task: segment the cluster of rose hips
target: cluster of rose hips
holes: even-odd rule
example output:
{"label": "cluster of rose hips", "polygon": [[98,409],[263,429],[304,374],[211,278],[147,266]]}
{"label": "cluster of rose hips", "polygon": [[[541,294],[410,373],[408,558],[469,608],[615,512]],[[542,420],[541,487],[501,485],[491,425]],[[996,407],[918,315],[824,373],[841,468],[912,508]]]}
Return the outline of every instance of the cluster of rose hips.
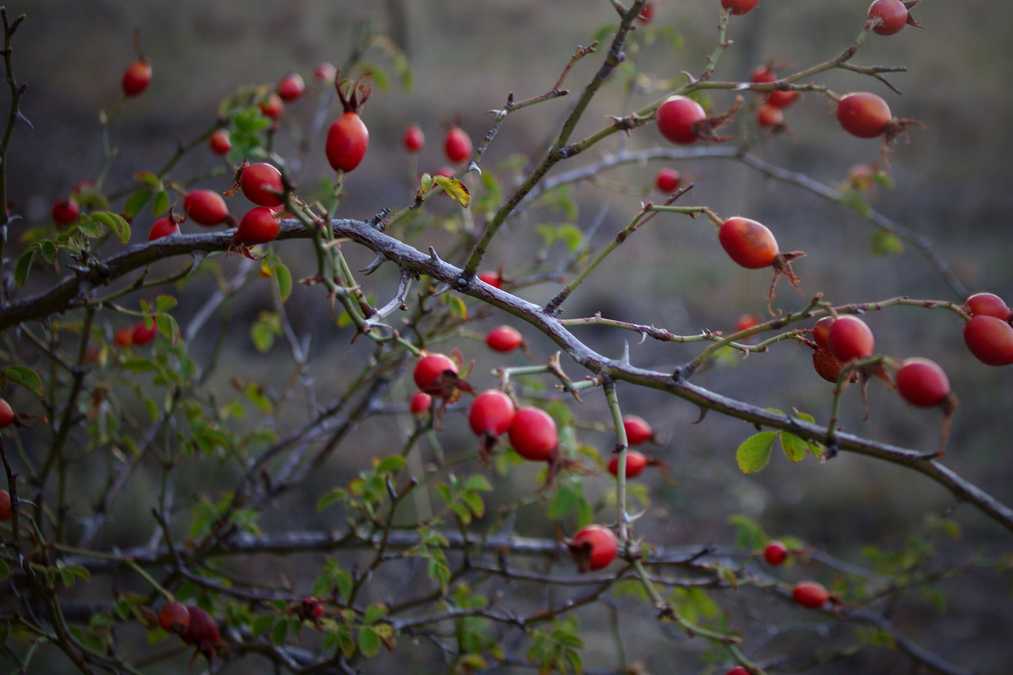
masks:
{"label": "cluster of rose hips", "polygon": [[[469,160],[473,152],[473,143],[468,133],[457,124],[453,124],[448,130],[444,138],[443,149],[446,159],[453,165],[459,165]],[[412,124],[406,128],[402,138],[402,143],[405,151],[411,154],[418,154],[425,146],[425,137],[423,131],[417,124]],[[456,171],[450,166],[445,166],[436,171],[436,176],[453,177]]]}
{"label": "cluster of rose hips", "polygon": [[153,320],[149,326],[146,320],[142,320],[133,325],[120,328],[114,334],[114,340],[117,346],[124,348],[135,346],[145,346],[151,343],[157,335],[158,330],[156,325]]}
{"label": "cluster of rose hips", "polygon": [[[488,389],[475,396],[469,408],[468,420],[471,430],[480,440],[480,451],[483,459],[490,454],[501,437],[506,435],[514,452],[528,461],[548,463],[551,476],[560,466],[557,426],[552,417],[540,408],[515,405],[510,395],[498,389]],[[434,399],[439,399],[441,407],[458,398],[462,392],[472,392],[471,387],[460,375],[458,362],[446,355],[438,353],[425,353],[415,363],[413,379],[418,390],[410,399],[409,408],[412,415],[438,414],[438,409],[434,409]],[[594,524],[581,530],[567,543],[581,571],[604,569],[615,559],[618,548],[616,537],[608,527]],[[494,351],[508,352],[524,346],[523,336],[510,326],[499,326],[488,332],[485,343]],[[655,433],[647,421],[635,415],[626,415],[623,423],[629,446],[634,447],[655,441]],[[626,455],[626,478],[636,478],[646,467],[660,463],[631,448]],[[619,471],[618,455],[613,455],[608,465],[608,471],[616,477]]]}
{"label": "cluster of rose hips", "polygon": [[178,635],[183,642],[195,648],[195,654],[200,653],[211,661],[222,647],[223,643],[217,623],[206,611],[194,605],[187,606],[177,601],[169,601],[164,604],[158,615],[158,622],[163,630]]}
{"label": "cluster of rose hips", "polygon": [[[271,164],[262,162],[253,164],[244,164],[237,172],[236,181],[244,196],[256,206],[248,211],[239,223],[235,235],[235,242],[244,245],[255,245],[273,241],[280,233],[280,218],[284,208],[284,186],[281,172]],[[208,189],[198,189],[188,192],[184,199],[184,211],[191,220],[204,227],[212,227],[225,224],[231,226],[234,222],[223,196],[218,192]],[[179,220],[172,213],[155,221],[149,233],[149,241],[179,233]]]}
{"label": "cluster of rose hips", "polygon": [[[836,115],[841,127],[851,134],[860,138],[884,137],[889,141],[911,124],[910,120],[894,118],[888,104],[878,95],[867,92],[858,92],[845,95],[838,100]],[[661,134],[671,142],[678,144],[691,144],[701,141],[725,140],[714,135],[714,131],[727,121],[727,116],[710,118],[698,102],[686,96],[674,95],[665,101],[656,111],[656,123]],[[867,13],[869,27],[880,35],[894,35],[906,25],[918,25],[909,12],[919,0],[875,0],[870,6]],[[756,112],[757,123],[762,127],[778,131],[784,127],[784,110],[799,98],[801,92],[791,89],[777,89],[769,93]],[[757,6],[759,0],[722,0],[722,7],[737,16],[746,14]],[[752,79],[753,84],[770,84],[778,80],[771,64],[753,70]]]}

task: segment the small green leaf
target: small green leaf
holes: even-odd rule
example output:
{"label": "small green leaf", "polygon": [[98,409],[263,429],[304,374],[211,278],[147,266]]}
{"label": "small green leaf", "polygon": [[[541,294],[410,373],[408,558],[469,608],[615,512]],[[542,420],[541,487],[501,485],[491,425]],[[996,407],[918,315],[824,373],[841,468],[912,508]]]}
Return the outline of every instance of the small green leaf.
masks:
{"label": "small green leaf", "polygon": [[782,449],[786,457],[791,461],[797,463],[803,461],[810,451],[809,444],[807,441],[791,433],[782,431],[778,435]]}
{"label": "small green leaf", "polygon": [[129,223],[121,215],[108,211],[99,211],[91,214],[91,217],[99,221],[115,234],[120,241],[125,244],[129,242],[131,235],[131,228]]}
{"label": "small green leaf", "polygon": [[372,627],[364,626],[358,630],[357,638],[358,647],[362,654],[368,658],[376,655],[380,650],[382,643],[378,634]]}
{"label": "small green leaf", "polygon": [[139,189],[130,195],[125,203],[123,211],[125,217],[132,220],[147,204],[153,195],[148,189]]}
{"label": "small green leaf", "polygon": [[763,431],[755,434],[746,439],[738,448],[736,452],[736,458],[739,469],[746,475],[756,473],[765,468],[769,462],[772,449],[777,433],[770,431]]}
{"label": "small green leaf", "polygon": [[39,375],[33,369],[23,366],[10,366],[3,369],[3,375],[11,381],[27,388],[40,397],[44,396],[43,384]]}
{"label": "small green leaf", "polygon": [[904,249],[904,245],[901,239],[894,234],[886,230],[880,229],[873,233],[871,237],[871,247],[873,254],[880,256],[897,255],[903,253]]}
{"label": "small green leaf", "polygon": [[164,190],[160,190],[155,196],[152,208],[153,213],[156,217],[160,217],[168,211],[170,203],[169,194]]}
{"label": "small green leaf", "polygon": [[280,298],[283,303],[287,301],[291,294],[293,286],[291,273],[288,267],[278,260],[274,266],[273,271],[279,292]]}
{"label": "small green leaf", "polygon": [[471,199],[470,192],[463,182],[456,178],[450,178],[443,176],[436,176],[434,179],[437,185],[441,187],[445,193],[457,202],[461,206],[466,208],[470,205]]}
{"label": "small green leaf", "polygon": [[15,268],[15,282],[18,287],[22,287],[28,279],[35,256],[35,248],[30,248],[24,252],[18,257]]}

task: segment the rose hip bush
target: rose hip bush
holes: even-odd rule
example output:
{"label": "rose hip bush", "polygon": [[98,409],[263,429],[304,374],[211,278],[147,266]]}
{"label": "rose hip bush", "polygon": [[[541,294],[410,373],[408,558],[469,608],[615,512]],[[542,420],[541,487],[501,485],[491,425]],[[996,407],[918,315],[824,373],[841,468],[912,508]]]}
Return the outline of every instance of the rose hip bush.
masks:
{"label": "rose hip bush", "polygon": [[[694,672],[752,674],[817,670],[861,658],[861,672],[888,672],[899,656],[906,672],[971,673],[975,655],[912,639],[893,617],[937,581],[978,568],[1008,574],[1010,563],[973,555],[938,561],[938,549],[959,547],[957,525],[944,513],[882,548],[858,541],[864,561],[844,562],[788,531],[772,536],[754,519],[724,512],[736,531],[735,541],[655,542],[644,523],[681,517],[652,503],[652,494],[693,474],[671,460],[656,409],[631,410],[622,400],[637,387],[690,403],[704,415],[751,424],[727,459],[746,475],[760,472],[779,454],[832,471],[841,452],[908,470],[910,480],[937,484],[981,519],[1013,531],[1013,510],[943,462],[960,399],[945,371],[916,339],[880,341],[863,315],[900,311],[944,316],[966,344],[966,367],[983,373],[1013,364],[1013,313],[999,294],[967,292],[940,257],[930,257],[955,293],[951,299],[892,297],[853,303],[804,282],[827,251],[783,250],[775,223],[693,202],[692,173],[668,165],[694,156],[732,160],[848,206],[889,177],[890,161],[918,131],[917,111],[884,94],[898,68],[859,62],[869,40],[918,40],[912,1],[878,0],[853,16],[856,39],[821,62],[794,67],[769,62],[743,74],[721,68],[730,24],[747,25],[764,7],[760,1],[710,0],[719,26],[714,50],[685,72],[643,72],[635,57],[672,36],[659,2],[615,1],[593,6],[608,23],[575,50],[549,89],[522,99],[510,93],[484,129],[468,130],[458,118],[432,129],[410,118],[385,135],[370,131],[370,110],[384,106],[392,72],[407,87],[412,71],[393,41],[367,28],[341,69],[327,62],[304,74],[286,63],[254,85],[225,86],[204,131],[160,165],[138,169],[133,186],[108,186],[106,167],[80,168],[83,180],[68,194],[53,195],[48,222],[26,222],[6,186],[6,159],[27,127],[13,46],[24,19],[3,14],[9,107],[0,172],[3,233],[0,255],[0,447],[4,468],[0,492],[0,627],[6,660],[16,672],[288,672],[292,673],[421,672]],[[726,277],[745,276],[769,315],[741,314],[731,330],[696,326],[677,334],[658,317],[573,316],[566,303],[607,258],[635,255],[637,230],[666,222],[715,230],[698,252]],[[546,246],[521,269],[495,266],[496,251],[529,223],[518,215],[578,210],[567,187],[624,166],[640,166],[642,202],[623,227],[599,244],[590,223],[538,228]],[[870,156],[844,193],[756,158],[752,141],[778,142],[793,116],[835,116],[840,128],[830,143],[861,143]],[[797,370],[824,387],[825,399],[785,412],[703,386],[708,371],[734,366],[748,379],[751,362],[774,350],[790,352]],[[897,399],[899,411],[939,430],[938,446],[912,449],[842,427],[841,408],[866,404],[870,390]],[[395,148],[412,171],[413,191],[404,204],[375,203],[374,217],[351,219],[344,203],[357,191],[372,195],[355,173],[378,147]],[[525,160],[520,178],[483,158],[492,143],[509,143],[510,119],[569,103],[548,148]],[[605,356],[584,337],[590,327],[693,348],[693,357],[673,368],[632,364],[630,344],[622,356]],[[349,344],[342,371],[356,374],[335,384],[291,316],[296,292]],[[122,100],[101,115],[103,126],[139,97],[172,97],[158,81],[160,56],[142,53],[137,39],[121,77]],[[660,648],[628,652],[630,616],[656,621]],[[145,535],[126,546],[110,535],[111,520],[125,508],[143,523]],[[248,325],[231,315],[229,300],[239,293],[257,294],[270,306]],[[614,114],[585,136],[576,132],[593,98],[615,103]],[[259,362],[227,363],[221,345],[251,340]],[[316,152],[330,169],[313,177],[301,171],[305,152]],[[188,176],[178,168],[181,157],[202,155],[208,171]],[[889,246],[906,235],[882,216],[877,234]],[[623,109],[620,82],[643,99],[633,113]],[[213,350],[197,348],[212,321],[222,326]],[[262,377],[266,359],[285,362],[286,378]],[[335,457],[357,467],[356,475],[336,480]],[[585,663],[591,648],[613,654],[609,664]],[[548,284],[551,299],[536,305],[532,289]],[[847,93],[828,88],[830,74],[847,79]],[[588,640],[608,623],[608,647]],[[593,61],[592,74],[580,81],[574,66]],[[609,146],[626,135],[643,151]],[[315,513],[293,512],[302,499],[316,503]],[[903,353],[880,351],[882,343],[907,345]],[[781,276],[795,289],[777,296]]]}

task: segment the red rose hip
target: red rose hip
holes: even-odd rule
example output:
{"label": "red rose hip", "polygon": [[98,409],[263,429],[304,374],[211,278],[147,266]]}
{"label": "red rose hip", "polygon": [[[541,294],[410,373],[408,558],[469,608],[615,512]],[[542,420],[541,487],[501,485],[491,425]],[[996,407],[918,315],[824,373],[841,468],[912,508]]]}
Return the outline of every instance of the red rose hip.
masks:
{"label": "red rose hip", "polygon": [[335,80],[337,72],[336,66],[329,62],[321,62],[314,70],[314,78],[323,82],[332,82]]}
{"label": "red rose hip", "polygon": [[272,120],[277,121],[280,119],[284,111],[284,103],[280,97],[273,93],[259,103],[259,107],[262,114]]}
{"label": "red rose hip", "polygon": [[892,113],[886,102],[876,94],[863,92],[848,94],[839,101],[837,109],[837,118],[841,126],[851,134],[860,138],[874,138],[882,135],[889,130],[892,119]]}
{"label": "red rose hip", "polygon": [[209,139],[209,147],[214,154],[222,156],[227,155],[231,148],[231,143],[229,131],[225,129],[219,129],[213,133]]}
{"label": "red rose hip", "polygon": [[63,226],[71,224],[77,221],[80,216],[80,208],[77,203],[72,197],[67,199],[55,201],[51,210],[51,215],[54,222],[59,225]]}
{"label": "red rose hip", "polygon": [[275,207],[283,204],[283,182],[281,172],[271,164],[265,163],[255,163],[243,167],[240,172],[239,179],[240,186],[244,195],[250,201],[259,206]]}
{"label": "red rose hip", "polygon": [[280,231],[280,223],[273,209],[265,206],[260,206],[252,209],[244,216],[239,225],[235,235],[236,241],[246,245],[254,245],[266,243],[276,239]]}
{"label": "red rose hip", "polygon": [[692,144],[698,140],[700,132],[700,124],[706,120],[706,113],[700,104],[693,100],[684,96],[675,95],[669,98],[658,108],[656,115],[656,123],[659,131],[669,141],[678,144]]}
{"label": "red rose hip", "polygon": [[1011,311],[1003,299],[996,294],[985,292],[970,295],[967,299],[964,307],[967,312],[973,316],[981,315],[994,317],[1003,320],[1009,320],[1011,316]]}
{"label": "red rose hip", "polygon": [[558,442],[558,435],[556,425],[552,417],[541,409],[530,407],[522,407],[516,411],[509,430],[509,437],[511,445],[518,454],[531,461],[549,461],[553,459]]}
{"label": "red rose hip", "polygon": [[800,96],[800,92],[795,90],[775,90],[769,94],[766,100],[767,105],[771,106],[778,109],[783,109],[789,107],[797,101]]}
{"label": "red rose hip", "polygon": [[300,98],[304,92],[305,88],[305,83],[301,75],[294,73],[286,76],[280,80],[277,86],[276,91],[279,97],[285,102],[292,102]]}
{"label": "red rose hip", "polygon": [[609,529],[600,525],[591,525],[582,529],[572,538],[568,544],[571,553],[576,561],[581,572],[594,571],[606,568],[615,560],[618,550],[618,542],[613,532]]}
{"label": "red rose hip", "polygon": [[851,361],[868,357],[874,353],[875,345],[875,338],[870,328],[859,318],[848,315],[837,318],[831,327],[828,340],[830,352],[840,361],[845,364]]}
{"label": "red rose hip", "polygon": [[741,217],[733,217],[724,221],[719,230],[719,240],[726,253],[740,266],[750,269],[757,269],[772,266],[777,258],[779,253],[777,241],[769,229],[757,221]]}
{"label": "red rose hip", "polygon": [[215,226],[226,222],[229,218],[228,208],[222,196],[215,191],[201,189],[192,191],[185,196],[184,203],[184,209],[189,217],[197,223],[204,226]]}
{"label": "red rose hip", "polygon": [[784,115],[781,109],[769,104],[764,104],[757,109],[756,117],[758,125],[764,128],[777,129],[784,126]]}
{"label": "red rose hip", "polygon": [[479,274],[478,278],[485,283],[498,289],[502,289],[503,278],[500,272],[495,272],[487,271]]}
{"label": "red rose hip", "polygon": [[892,35],[901,31],[910,21],[908,8],[902,0],[874,0],[867,11],[869,20],[875,22],[873,29],[878,35]]}
{"label": "red rose hip", "polygon": [[992,316],[979,315],[973,317],[966,325],[964,331],[965,342],[970,350],[979,360],[988,365],[995,366],[1001,366],[1013,364],[1013,328],[1007,322]]}
{"label": "red rose hip", "polygon": [[764,548],[763,555],[766,562],[773,566],[779,566],[784,563],[788,555],[788,551],[785,545],[779,541],[772,541]]}
{"label": "red rose hip", "polygon": [[817,609],[823,607],[829,599],[829,594],[825,587],[817,582],[808,581],[798,582],[794,588],[792,593],[794,601],[801,606],[812,609]]}
{"label": "red rose hip", "polygon": [[444,144],[444,148],[445,154],[448,160],[454,163],[461,163],[470,158],[473,150],[472,142],[468,134],[461,127],[453,126],[447,133]]}
{"label": "red rose hip", "polygon": [[498,390],[487,390],[478,395],[472,403],[469,413],[469,424],[473,432],[479,436],[497,437],[509,431],[515,412],[514,404],[508,395]]}
{"label": "red rose hip", "polygon": [[486,335],[486,343],[489,348],[495,351],[505,353],[511,352],[524,345],[524,341],[520,332],[510,326],[503,325],[493,329]]}
{"label": "red rose hip", "polygon": [[[650,462],[646,456],[639,452],[634,450],[628,450],[626,460],[626,478],[634,478],[638,476],[643,472]],[[613,454],[608,465],[608,471],[614,476],[618,476],[619,472],[619,454]]]}
{"label": "red rose hip", "polygon": [[722,7],[727,10],[730,10],[731,14],[736,15],[743,15],[754,9],[760,0],[722,0]]}
{"label": "red rose hip", "polygon": [[152,342],[155,338],[157,334],[157,326],[152,319],[151,326],[147,325],[146,321],[140,321],[133,327],[131,335],[131,345],[144,346]]}
{"label": "red rose hip", "polygon": [[124,95],[128,97],[134,97],[139,95],[145,91],[150,83],[152,75],[152,69],[149,63],[145,60],[141,59],[131,64],[123,74],[121,84]]}
{"label": "red rose hip", "polygon": [[369,97],[369,89],[356,84],[352,84],[347,94],[339,81],[336,86],[338,96],[342,104],[344,112],[330,125],[326,140],[326,155],[329,163],[335,171],[351,172],[360,165],[367,152],[369,140],[369,131],[359,115],[359,110]]}
{"label": "red rose hip", "polygon": [[663,193],[668,194],[674,193],[679,187],[681,182],[681,178],[680,174],[677,170],[669,168],[663,168],[656,174],[655,185],[657,190]]}
{"label": "red rose hip", "polygon": [[182,604],[175,601],[165,603],[159,613],[159,624],[163,630],[181,635],[185,634],[189,628],[190,620],[190,614],[187,608]]}
{"label": "red rose hip", "polygon": [[410,398],[409,409],[412,415],[419,416],[423,415],[430,409],[432,402],[432,397],[424,392],[417,392]]}
{"label": "red rose hip", "polygon": [[905,400],[913,405],[920,407],[932,407],[940,405],[950,397],[950,384],[947,376],[941,367],[933,361],[922,358],[911,358],[904,361],[895,378],[898,391]]}
{"label": "red rose hip", "polygon": [[630,446],[637,446],[654,440],[654,433],[652,428],[648,422],[639,416],[633,415],[626,415],[623,419],[623,424],[627,437],[627,441]]}
{"label": "red rose hip", "polygon": [[449,397],[458,378],[458,368],[455,362],[443,354],[435,353],[425,355],[419,359],[414,370],[413,377],[416,385],[420,391],[434,396]]}
{"label": "red rose hip", "polygon": [[0,429],[6,428],[14,423],[16,416],[12,406],[4,399],[0,398]]}
{"label": "red rose hip", "polygon": [[421,129],[416,125],[410,125],[405,131],[402,140],[403,146],[408,153],[417,153],[424,147],[424,135]]}
{"label": "red rose hip", "polygon": [[155,220],[148,233],[148,240],[152,241],[169,236],[181,233],[178,226],[168,215]]}
{"label": "red rose hip", "polygon": [[0,522],[4,522],[10,520],[13,514],[13,510],[11,496],[7,490],[0,490]]}

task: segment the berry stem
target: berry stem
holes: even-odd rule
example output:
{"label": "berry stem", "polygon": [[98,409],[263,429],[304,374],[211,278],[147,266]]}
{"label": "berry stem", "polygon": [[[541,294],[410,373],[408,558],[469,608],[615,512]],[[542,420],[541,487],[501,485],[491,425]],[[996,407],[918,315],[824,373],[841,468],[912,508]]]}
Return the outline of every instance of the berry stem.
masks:
{"label": "berry stem", "polygon": [[[618,517],[619,537],[628,556],[632,553],[628,550],[630,546],[629,519],[627,512],[627,492],[626,488],[627,478],[627,463],[629,444],[622,413],[619,403],[614,380],[607,378],[604,382],[604,392],[611,416],[616,436],[616,444],[614,451],[618,456],[616,473],[618,488]],[[636,560],[635,565],[641,564]]]}
{"label": "berry stem", "polygon": [[698,80],[703,81],[710,80],[717,68],[720,60],[727,47],[733,44],[727,38],[728,27],[730,22],[731,10],[726,8],[722,8],[719,20],[718,28],[719,30],[718,43],[708,59],[706,67]]}

